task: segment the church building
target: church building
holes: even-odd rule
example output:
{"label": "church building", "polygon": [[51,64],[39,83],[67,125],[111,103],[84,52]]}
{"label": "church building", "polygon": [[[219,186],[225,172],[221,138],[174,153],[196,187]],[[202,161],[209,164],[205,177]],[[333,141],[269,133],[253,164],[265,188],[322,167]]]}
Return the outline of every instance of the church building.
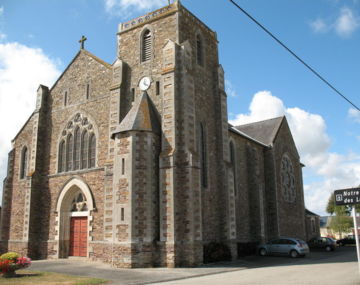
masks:
{"label": "church building", "polygon": [[217,35],[180,3],[176,1],[170,5],[119,25],[116,61],[112,64],[106,63],[84,48],[84,37],[81,41],[81,49],[51,88],[40,85],[36,95],[36,108],[12,142],[12,149],[9,154],[7,176],[4,181],[0,241],[0,252],[15,251],[36,259],[58,259],[73,256],[110,263],[118,267],[142,267],[159,266],[172,267],[201,265],[210,244],[219,244],[228,249],[232,259],[236,259],[245,245],[260,243],[279,236],[306,238],[304,199],[302,180],[302,165],[286,119],[282,117],[240,126],[233,126],[228,123],[227,100],[224,84],[224,71],[219,62]]}

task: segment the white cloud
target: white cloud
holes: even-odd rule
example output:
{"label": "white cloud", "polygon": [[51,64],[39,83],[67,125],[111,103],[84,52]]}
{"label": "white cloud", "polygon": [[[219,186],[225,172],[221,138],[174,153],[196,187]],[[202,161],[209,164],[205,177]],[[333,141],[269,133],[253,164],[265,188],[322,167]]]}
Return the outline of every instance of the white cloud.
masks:
{"label": "white cloud", "polygon": [[335,23],[335,29],[338,35],[345,37],[347,37],[351,35],[359,26],[359,17],[355,15],[351,9],[346,7],[345,7],[341,9],[340,16],[339,16]]}
{"label": "white cloud", "polygon": [[324,20],[319,18],[314,21],[310,22],[310,25],[314,32],[318,33],[322,32],[326,32],[328,29],[328,27]]}
{"label": "white cloud", "polygon": [[7,43],[5,44],[0,44],[0,123],[0,161],[0,189],[2,186],[2,181],[6,175],[7,161],[7,155],[11,148],[11,141],[26,121],[31,114],[35,107],[36,95],[36,90],[40,84],[51,86],[55,80],[59,75],[59,71],[55,62],[44,54],[42,50],[27,47],[18,43]]}
{"label": "white cloud", "polygon": [[355,122],[360,123],[360,111],[359,111],[354,108],[350,108],[348,111],[348,117],[354,120]]}
{"label": "white cloud", "polygon": [[233,85],[229,80],[225,80],[225,87],[227,95],[231,97],[237,97],[237,93]]}
{"label": "white cloud", "polygon": [[249,108],[249,114],[238,114],[234,120],[229,120],[232,125],[238,125],[267,119],[280,116],[285,115],[287,119],[296,144],[301,157],[301,161],[306,165],[306,173],[317,181],[306,183],[306,177],[304,186],[305,192],[305,198],[306,206],[311,210],[324,215],[327,199],[334,190],[344,188],[358,186],[360,179],[360,155],[352,153],[346,154],[340,154],[329,151],[331,141],[326,130],[326,124],[324,120],[320,115],[307,112],[297,107],[293,108],[287,108],[280,98],[272,95],[270,91],[262,91],[255,94]]}
{"label": "white cloud", "polygon": [[159,8],[168,4],[168,1],[164,0],[104,0],[105,4],[105,8],[108,13],[112,15],[115,15],[125,17],[129,17],[136,11],[149,11],[153,9]]}
{"label": "white cloud", "polygon": [[334,32],[338,35],[344,38],[348,37],[358,29],[360,25],[360,19],[358,15],[351,9],[347,7],[343,7],[340,11],[338,16],[332,20],[326,20],[319,18],[313,21],[309,22],[309,24],[313,31],[317,33]]}
{"label": "white cloud", "polygon": [[[285,108],[282,101],[278,97],[272,96],[271,92],[267,91],[261,91],[255,94],[249,108],[250,112],[249,114],[240,114],[236,115],[235,119],[230,121],[231,124],[236,125],[244,124],[256,121],[259,121],[275,117],[281,116],[285,114]],[[272,108],[267,108],[269,104]]]}
{"label": "white cloud", "polygon": [[7,35],[3,33],[0,32],[0,42],[5,40],[7,37]]}

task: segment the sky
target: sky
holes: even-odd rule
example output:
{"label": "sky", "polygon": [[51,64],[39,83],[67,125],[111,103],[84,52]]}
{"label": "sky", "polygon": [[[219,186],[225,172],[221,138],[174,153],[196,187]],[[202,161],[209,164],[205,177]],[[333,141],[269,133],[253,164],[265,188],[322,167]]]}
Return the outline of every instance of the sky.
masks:
{"label": "sky", "polygon": [[[229,118],[230,123],[237,125],[286,115],[302,161],[306,166],[303,171],[305,202],[307,208],[320,215],[326,215],[325,208],[328,199],[333,190],[360,186],[360,113],[317,78],[227,0],[181,0],[182,4],[218,34],[220,61],[225,71]],[[78,41],[84,34],[87,38],[85,48],[108,63],[113,63],[116,55],[116,35],[118,24],[166,5],[168,0],[29,0],[24,1],[0,0],[0,181],[6,177],[7,155],[11,148],[11,141],[34,110],[38,84],[51,86],[80,49]],[[274,1],[254,0],[234,0],[352,101],[360,107],[360,0],[278,0]]]}

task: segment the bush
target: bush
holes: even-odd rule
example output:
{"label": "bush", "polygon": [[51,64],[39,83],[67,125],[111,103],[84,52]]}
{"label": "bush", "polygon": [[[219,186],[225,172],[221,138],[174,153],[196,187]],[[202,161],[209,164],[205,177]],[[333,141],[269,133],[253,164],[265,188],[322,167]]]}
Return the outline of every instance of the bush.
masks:
{"label": "bush", "polygon": [[231,252],[228,246],[224,244],[217,242],[212,242],[204,246],[204,263],[216,262],[223,261],[230,261],[231,259]]}
{"label": "bush", "polygon": [[21,255],[15,252],[9,252],[2,254],[0,257],[1,260],[11,260],[15,262],[17,259],[17,258],[21,257],[19,256]]}
{"label": "bush", "polygon": [[4,276],[11,277],[15,275],[15,271],[19,269],[21,269],[29,267],[31,263],[31,259],[26,257],[21,257],[18,253],[14,252],[9,252],[0,256],[0,270],[3,275],[4,273]]}

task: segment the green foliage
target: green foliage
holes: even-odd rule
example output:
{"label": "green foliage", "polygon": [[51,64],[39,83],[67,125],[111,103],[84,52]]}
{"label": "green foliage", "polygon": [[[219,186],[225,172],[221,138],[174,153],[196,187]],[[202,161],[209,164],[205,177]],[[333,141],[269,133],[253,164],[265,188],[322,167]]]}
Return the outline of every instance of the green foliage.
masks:
{"label": "green foliage", "polygon": [[3,254],[0,257],[1,260],[11,260],[15,262],[16,262],[17,258],[21,257],[19,256],[21,255],[15,252],[8,252]]}
{"label": "green foliage", "polygon": [[351,207],[347,206],[337,206],[335,205],[335,201],[334,194],[331,194],[328,201],[326,209],[326,212],[332,215],[334,214],[344,216],[349,216],[351,211]]}
{"label": "green foliage", "polygon": [[337,215],[333,217],[332,216],[329,227],[340,234],[340,236],[341,236],[343,232],[349,232],[353,227],[353,220],[351,217],[342,215]]}

